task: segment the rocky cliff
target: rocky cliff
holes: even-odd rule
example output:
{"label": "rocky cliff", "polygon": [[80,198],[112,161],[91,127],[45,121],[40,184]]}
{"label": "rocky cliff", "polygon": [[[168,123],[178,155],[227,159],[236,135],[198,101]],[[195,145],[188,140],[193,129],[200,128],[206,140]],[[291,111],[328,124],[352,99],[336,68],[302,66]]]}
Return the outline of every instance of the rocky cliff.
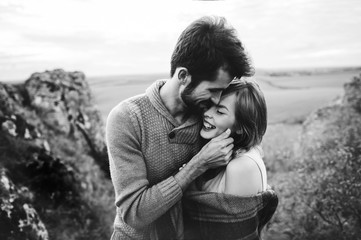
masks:
{"label": "rocky cliff", "polygon": [[318,109],[316,111],[309,115],[303,125],[303,131],[301,143],[303,147],[303,151],[308,151],[311,147],[315,150],[323,146],[332,139],[339,141],[346,141],[347,136],[361,133],[360,131],[361,127],[361,75],[356,77],[355,77],[349,82],[344,85],[344,91],[342,96],[340,96],[328,105]]}
{"label": "rocky cliff", "polygon": [[[266,159],[265,164],[277,170],[272,172],[268,170],[280,200],[275,216],[269,226],[269,231],[265,232],[266,239],[289,240],[339,239],[348,240],[361,240],[361,128],[361,76],[355,77],[345,84],[343,94],[327,105],[312,112],[300,126],[294,124],[286,128],[287,131],[290,127],[301,127],[301,131],[296,134],[286,135],[283,141],[274,141],[280,145],[290,146],[289,141],[295,141],[296,148],[285,150],[278,159]],[[288,170],[282,173],[282,165],[286,166]],[[275,130],[274,134],[279,134]],[[280,167],[281,171],[276,169]]]}
{"label": "rocky cliff", "polygon": [[300,209],[297,216],[296,228],[301,239],[361,239],[361,159],[361,75],[344,84],[344,94],[327,106],[319,109],[309,116],[303,125],[303,132],[301,140],[301,159],[299,171],[300,180],[295,188],[297,196],[295,202]]}
{"label": "rocky cliff", "polygon": [[24,83],[12,85],[0,83],[0,216],[0,239],[109,239],[113,218],[113,189],[109,178],[107,154],[104,139],[104,126],[100,114],[94,107],[91,91],[83,73],[79,72],[66,72],[59,69],[33,74]]}

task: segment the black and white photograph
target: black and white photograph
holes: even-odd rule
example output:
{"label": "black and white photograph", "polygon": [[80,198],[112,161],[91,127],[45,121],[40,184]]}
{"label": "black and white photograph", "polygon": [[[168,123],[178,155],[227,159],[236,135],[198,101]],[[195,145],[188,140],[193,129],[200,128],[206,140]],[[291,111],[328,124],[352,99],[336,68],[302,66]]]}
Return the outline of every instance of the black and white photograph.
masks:
{"label": "black and white photograph", "polygon": [[151,0],[0,0],[0,240],[9,240],[325,240],[361,240],[361,2],[357,0]]}

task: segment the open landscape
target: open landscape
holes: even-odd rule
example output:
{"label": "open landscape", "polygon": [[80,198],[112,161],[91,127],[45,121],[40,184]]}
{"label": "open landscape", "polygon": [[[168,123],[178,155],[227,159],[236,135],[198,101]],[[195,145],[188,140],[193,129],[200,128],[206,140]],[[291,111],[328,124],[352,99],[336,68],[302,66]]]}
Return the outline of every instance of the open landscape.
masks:
{"label": "open landscape", "polygon": [[[350,80],[353,76],[357,76],[361,70],[360,68],[334,68],[336,69],[309,70],[279,71],[275,72],[269,71],[261,71],[257,72],[254,78],[259,84],[264,93],[267,102],[269,114],[268,119],[269,124],[282,123],[286,122],[290,123],[302,121],[310,112],[326,104],[341,94],[344,83]],[[121,101],[127,98],[135,95],[144,93],[145,89],[149,86],[157,79],[164,79],[168,78],[168,73],[162,74],[136,75],[125,75],[102,77],[89,77],[88,80],[95,99],[97,106],[105,120],[111,108]]]}

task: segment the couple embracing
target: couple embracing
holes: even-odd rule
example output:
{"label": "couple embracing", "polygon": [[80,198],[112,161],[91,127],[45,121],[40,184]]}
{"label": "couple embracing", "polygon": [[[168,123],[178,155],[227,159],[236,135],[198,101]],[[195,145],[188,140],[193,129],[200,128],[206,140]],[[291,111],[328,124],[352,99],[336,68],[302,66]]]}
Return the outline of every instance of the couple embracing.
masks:
{"label": "couple embracing", "polygon": [[107,119],[106,136],[112,181],[115,191],[116,214],[112,239],[260,239],[260,233],[264,225],[269,221],[277,206],[277,195],[268,187],[266,169],[262,159],[261,141],[267,126],[267,111],[264,97],[256,82],[243,80],[254,74],[248,57],[241,42],[237,37],[235,29],[228,25],[223,17],[203,17],[190,24],[181,34],[175,47],[171,60],[170,79],[155,81],[143,94],[123,101],[113,108]]}

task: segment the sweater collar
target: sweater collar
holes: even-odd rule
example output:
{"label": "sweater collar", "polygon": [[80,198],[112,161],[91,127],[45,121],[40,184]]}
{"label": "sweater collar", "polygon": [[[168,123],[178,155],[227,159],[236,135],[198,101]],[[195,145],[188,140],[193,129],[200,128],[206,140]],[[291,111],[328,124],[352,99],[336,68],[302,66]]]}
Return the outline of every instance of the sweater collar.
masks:
{"label": "sweater collar", "polygon": [[[180,126],[176,120],[174,118],[169,112],[167,108],[165,106],[160,96],[160,88],[165,84],[166,80],[156,80],[151,86],[146,89],[146,94],[148,97],[151,103],[157,111],[176,127]],[[183,127],[185,127],[198,123],[200,119],[200,116],[192,115],[191,116],[186,122],[181,125]]]}

